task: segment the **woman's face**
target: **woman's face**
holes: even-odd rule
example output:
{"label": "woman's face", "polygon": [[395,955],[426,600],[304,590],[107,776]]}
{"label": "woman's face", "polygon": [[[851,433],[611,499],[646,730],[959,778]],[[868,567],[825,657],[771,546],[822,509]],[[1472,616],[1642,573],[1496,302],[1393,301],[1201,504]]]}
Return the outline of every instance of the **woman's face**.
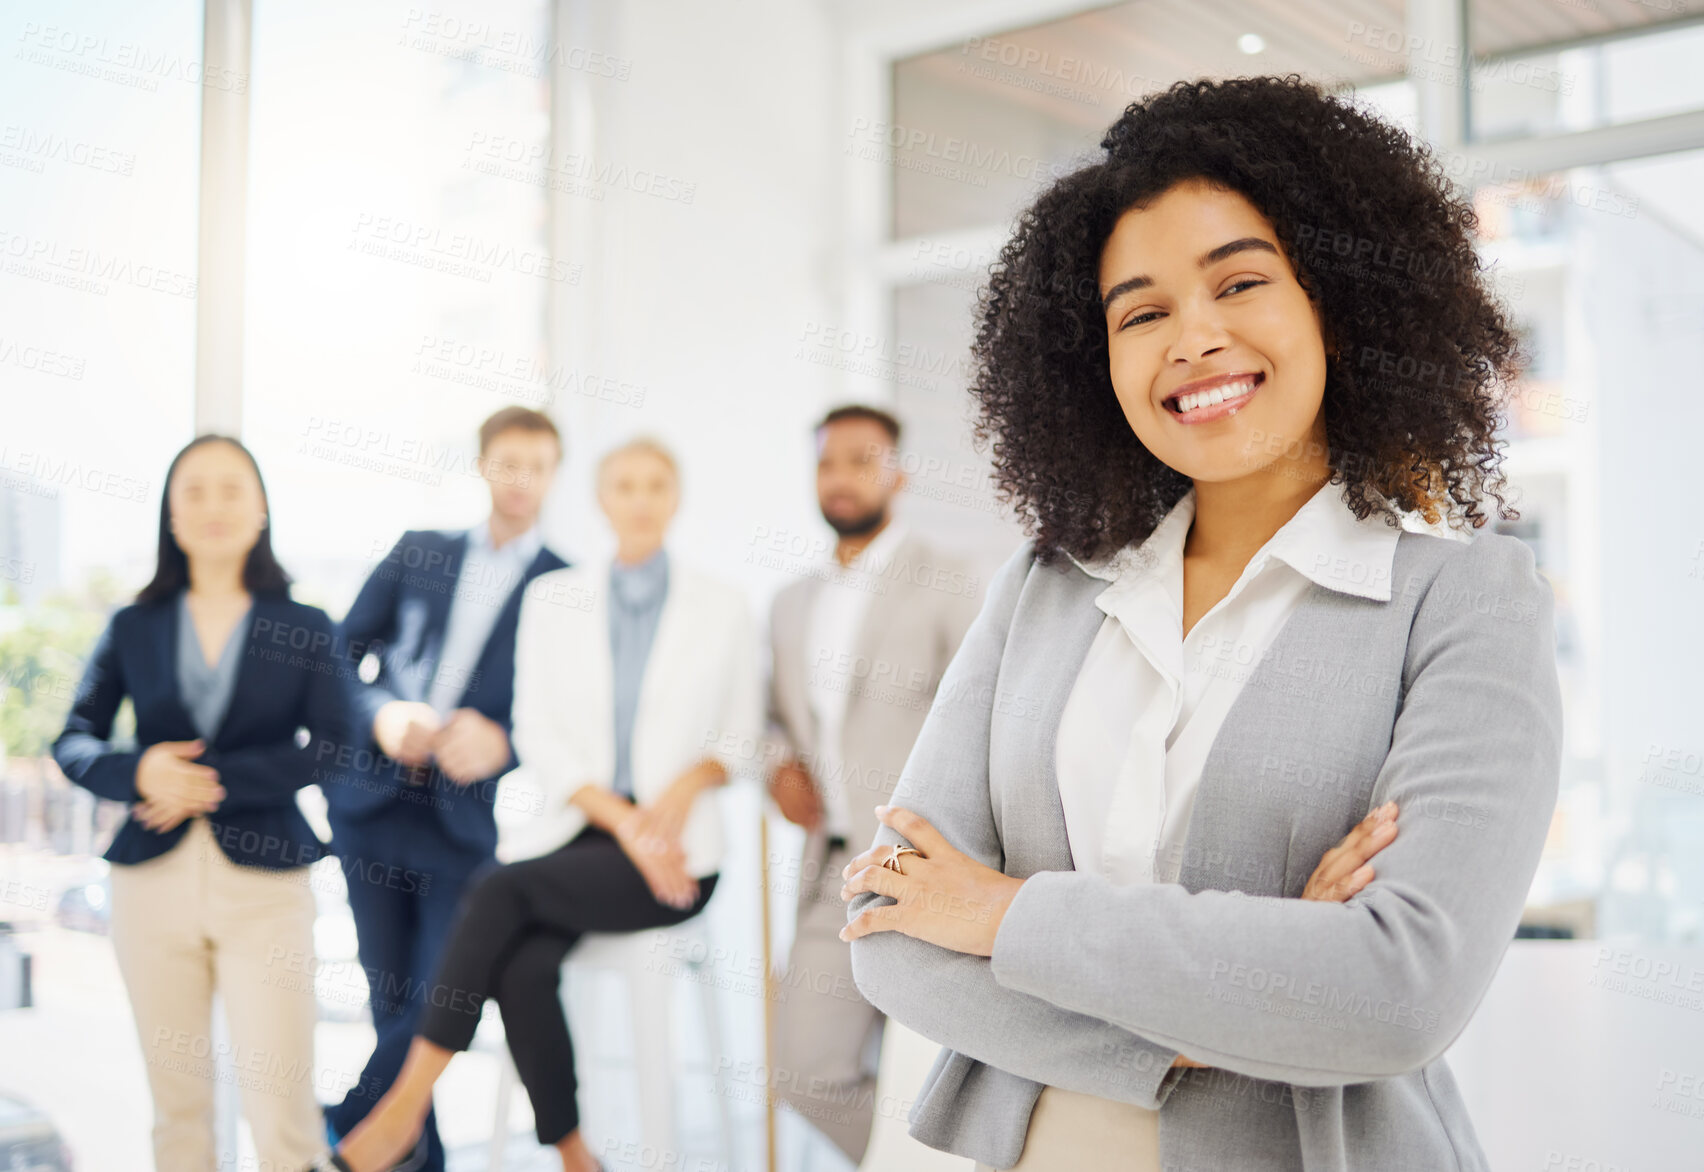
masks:
{"label": "woman's face", "polygon": [[244,561],[258,539],[266,512],[260,484],[249,460],[231,444],[211,441],[193,449],[181,458],[172,476],[168,496],[173,538],[191,561]]}
{"label": "woman's face", "polygon": [[604,470],[598,498],[614,532],[623,544],[647,548],[661,546],[667,528],[678,507],[679,491],[674,473],[663,459],[643,449],[635,449],[613,456]]}
{"label": "woman's face", "polygon": [[1167,466],[1196,481],[1223,482],[1269,471],[1281,459],[1300,476],[1326,466],[1323,400],[1326,370],[1322,321],[1284,254],[1270,222],[1243,196],[1194,179],[1173,186],[1146,206],[1123,213],[1102,249],[1099,278],[1108,336],[1111,381],[1128,422],[1142,444]]}

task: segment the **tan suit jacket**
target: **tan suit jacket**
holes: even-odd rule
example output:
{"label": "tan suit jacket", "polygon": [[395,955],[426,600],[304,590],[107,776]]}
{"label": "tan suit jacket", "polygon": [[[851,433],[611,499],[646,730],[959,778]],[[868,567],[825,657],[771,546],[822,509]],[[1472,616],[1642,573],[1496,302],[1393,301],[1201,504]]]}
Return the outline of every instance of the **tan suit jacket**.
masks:
{"label": "tan suit jacket", "polygon": [[[855,640],[840,748],[845,760],[838,767],[824,760],[810,694],[811,675],[828,651],[811,646],[811,613],[825,580],[808,575],[782,589],[772,603],[769,628],[772,654],[766,765],[797,756],[829,801],[842,786],[851,828],[845,847],[833,848],[824,825],[808,836],[798,863],[796,932],[776,1001],[774,1086],[780,1098],[830,1138],[855,1165],[863,1160],[873,1132],[876,1074],[868,1052],[882,1035],[885,1019],[853,982],[849,945],[837,937],[846,920],[839,873],[846,860],[873,844],[879,825],[872,808],[889,800],[936,695],[939,682],[980,607],[986,579],[960,557],[943,554],[915,532],[902,533],[887,564],[859,582],[872,591]],[[930,1167],[962,1163],[930,1151],[900,1132],[892,1138],[905,1148],[904,1167]],[[792,890],[793,877],[770,872],[771,891]]]}
{"label": "tan suit jacket", "polygon": [[871,572],[872,595],[856,639],[853,678],[843,724],[840,777],[820,777],[818,727],[810,702],[809,679],[819,652],[808,645],[812,606],[824,581],[806,576],[782,589],[773,600],[770,621],[772,668],[769,690],[770,761],[790,755],[802,760],[820,787],[843,786],[853,831],[849,844],[858,852],[872,844],[879,823],[872,810],[889,799],[934,698],[939,681],[979,608],[986,582],[965,558],[938,550],[926,538],[914,532],[907,534],[880,575]]}

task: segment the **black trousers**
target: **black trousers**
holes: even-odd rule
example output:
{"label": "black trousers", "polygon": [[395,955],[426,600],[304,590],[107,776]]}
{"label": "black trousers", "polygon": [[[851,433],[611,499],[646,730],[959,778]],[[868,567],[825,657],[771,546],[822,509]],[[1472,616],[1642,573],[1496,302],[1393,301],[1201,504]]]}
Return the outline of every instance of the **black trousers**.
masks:
{"label": "black trousers", "polygon": [[613,837],[599,828],[590,827],[552,854],[507,865],[491,865],[476,873],[461,901],[420,1021],[419,1036],[455,1052],[470,1046],[486,999],[495,998],[501,1012],[511,1054],[533,1106],[540,1142],[554,1144],[579,1126],[572,1045],[559,995],[560,970],[566,954],[585,932],[628,932],[676,925],[698,913],[711,897],[718,875],[700,878],[698,899],[684,910],[657,901],[642,876]]}

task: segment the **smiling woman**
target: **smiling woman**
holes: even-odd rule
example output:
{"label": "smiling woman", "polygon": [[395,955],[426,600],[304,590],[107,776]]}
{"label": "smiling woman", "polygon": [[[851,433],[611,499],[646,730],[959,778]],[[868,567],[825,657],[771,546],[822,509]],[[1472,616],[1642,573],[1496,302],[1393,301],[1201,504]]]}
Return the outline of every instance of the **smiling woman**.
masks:
{"label": "smiling woman", "polygon": [[[1557,798],[1562,727],[1550,590],[1526,545],[1508,535],[1423,533],[1413,520],[1477,530],[1488,491],[1502,508],[1494,433],[1516,346],[1472,253],[1473,216],[1404,133],[1293,77],[1186,83],[1132,105],[1104,137],[1105,159],[1057,182],[1022,217],[982,297],[975,385],[999,483],[1034,535],[1005,563],[948,670],[872,844],[847,870],[853,974],[872,1004],[945,1047],[911,1116],[913,1137],[997,1169],[1103,1166],[1111,1144],[1126,1168],[1479,1170],[1488,1166],[1442,1053],[1471,1018],[1518,923]],[[1473,807],[1472,826],[1434,812]],[[1425,379],[1380,381],[1405,365]]]}
{"label": "smiling woman", "polygon": [[[1104,160],[1060,180],[1024,212],[982,296],[972,392],[982,404],[978,441],[999,435],[995,471],[1023,517],[1036,527],[1041,561],[1106,554],[1147,535],[1203,469],[1195,458],[1246,471],[1272,464],[1306,480],[1330,464],[1356,517],[1405,509],[1435,523],[1450,514],[1479,528],[1486,495],[1502,504],[1503,479],[1493,441],[1506,382],[1519,364],[1515,335],[1492,294],[1473,248],[1474,212],[1451,194],[1441,168],[1401,130],[1296,78],[1183,83],[1130,108],[1103,138]],[[1237,422],[1184,432],[1195,418],[1163,413],[1166,396],[1228,374],[1274,379],[1234,412],[1203,412],[1200,423]],[[1184,378],[1164,344],[1200,342],[1202,332],[1241,340],[1233,351],[1206,344]]]}

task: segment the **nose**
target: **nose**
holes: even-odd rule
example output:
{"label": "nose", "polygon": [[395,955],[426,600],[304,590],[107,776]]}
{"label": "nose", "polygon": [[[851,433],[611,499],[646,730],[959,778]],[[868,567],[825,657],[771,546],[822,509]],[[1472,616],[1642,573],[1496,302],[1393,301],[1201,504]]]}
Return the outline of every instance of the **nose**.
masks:
{"label": "nose", "polygon": [[1217,312],[1215,303],[1209,302],[1204,305],[1180,305],[1174,311],[1171,318],[1176,331],[1168,349],[1168,361],[1183,364],[1198,362],[1224,349],[1230,340]]}

